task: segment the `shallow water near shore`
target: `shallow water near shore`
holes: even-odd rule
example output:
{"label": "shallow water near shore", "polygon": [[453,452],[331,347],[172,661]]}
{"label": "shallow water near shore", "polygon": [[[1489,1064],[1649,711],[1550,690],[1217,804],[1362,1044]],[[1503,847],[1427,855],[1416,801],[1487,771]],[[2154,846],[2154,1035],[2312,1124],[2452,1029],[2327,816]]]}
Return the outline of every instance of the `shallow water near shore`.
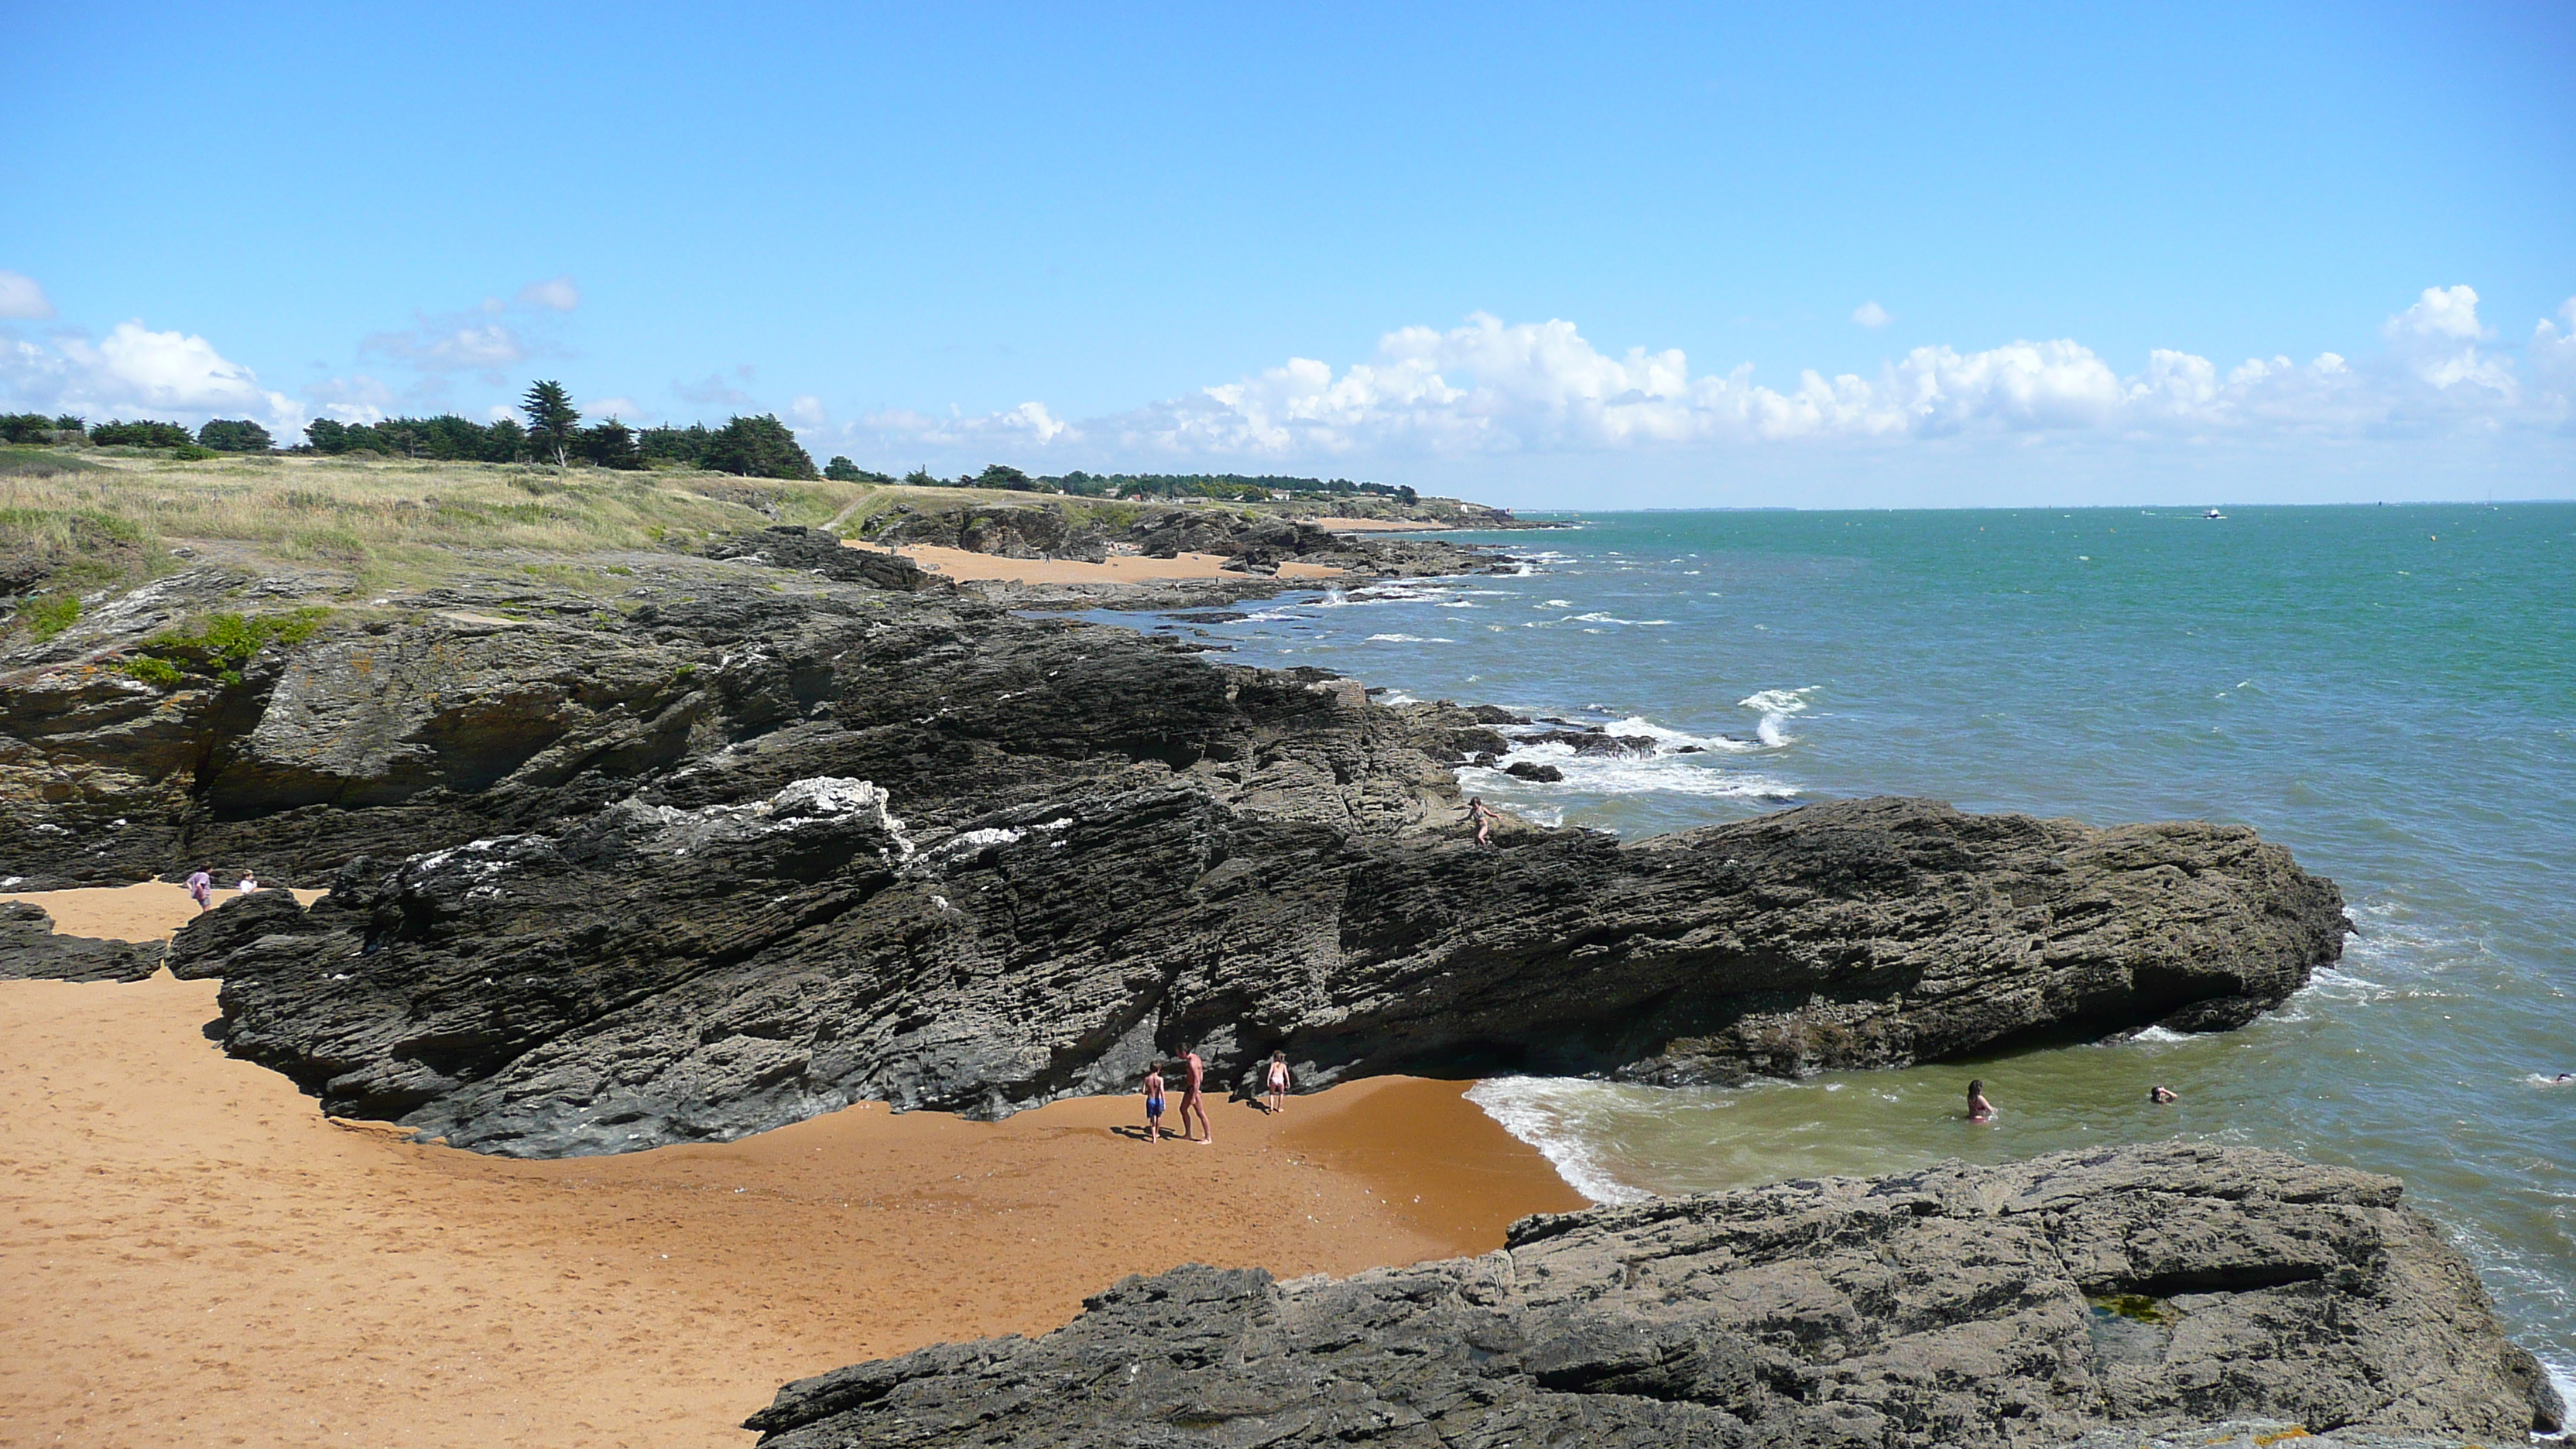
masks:
{"label": "shallow water near shore", "polygon": [[[2576,504],[2239,509],[2216,521],[2187,508],[1839,513],[1721,512],[1588,515],[1576,531],[1460,536],[1532,556],[1526,575],[1418,582],[1291,596],[1229,624],[1093,617],[1202,634],[1244,663],[1327,666],[1404,697],[1496,703],[1650,742],[1609,758],[1535,741],[1512,754],[1563,771],[1556,785],[1467,769],[1465,786],[1535,819],[1645,835],[1826,799],[1894,792],[2100,823],[2190,817],[2250,824],[2341,885],[2358,930],[2342,962],[2281,1010],[2234,1034],[2028,1051],[1969,1063],[1721,1089],[1666,1090],[1554,1079],[1502,1078],[1471,1095],[1594,1198],[1682,1192],[2183,1135],[2268,1147],[2398,1175],[2479,1266],[2511,1329],[2576,1392],[2576,1084],[2549,1080],[2576,1069],[2576,908],[2565,874],[2576,845]],[[1975,1075],[2003,1111],[1991,1126],[1962,1121],[1961,1093]],[[2182,1094],[2170,1107],[2146,1102],[2155,1081]]]}

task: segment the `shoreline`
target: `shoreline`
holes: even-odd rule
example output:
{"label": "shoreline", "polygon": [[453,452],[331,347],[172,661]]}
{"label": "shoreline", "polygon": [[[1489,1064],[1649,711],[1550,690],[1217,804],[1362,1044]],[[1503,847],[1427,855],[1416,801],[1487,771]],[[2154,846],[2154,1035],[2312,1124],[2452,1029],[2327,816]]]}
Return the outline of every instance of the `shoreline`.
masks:
{"label": "shoreline", "polygon": [[[1378,1077],[1295,1098],[1278,1120],[1243,1102],[1211,1103],[1215,1146],[1133,1141],[1142,1113],[1133,1096],[1068,1099],[991,1124],[864,1103],[750,1138],[607,1157],[522,1161],[416,1144],[391,1125],[329,1120],[282,1075],[226,1056],[201,1034],[220,984],[162,974],[137,983],[0,982],[0,1087],[17,1106],[0,1119],[0,1160],[15,1188],[0,1214],[0,1322],[18,1350],[0,1365],[0,1443],[66,1442],[749,1445],[737,1424],[790,1379],[932,1343],[1056,1328],[1120,1277],[1197,1262],[1333,1275],[1494,1249],[1516,1217],[1585,1205],[1545,1160],[1463,1096],[1470,1083]],[[128,939],[166,932],[172,885],[83,893],[129,900]]]}

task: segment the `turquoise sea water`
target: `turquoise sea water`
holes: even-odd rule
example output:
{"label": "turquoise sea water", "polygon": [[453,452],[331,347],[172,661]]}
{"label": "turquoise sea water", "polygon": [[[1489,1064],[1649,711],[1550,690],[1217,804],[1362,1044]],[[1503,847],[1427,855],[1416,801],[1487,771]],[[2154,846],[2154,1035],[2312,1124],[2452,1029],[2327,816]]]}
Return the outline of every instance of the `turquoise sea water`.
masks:
{"label": "turquoise sea water", "polygon": [[[1491,1081],[1474,1095],[1597,1198],[1684,1191],[2182,1134],[2267,1146],[2398,1175],[2479,1265],[2513,1330],[2565,1378],[2576,1365],[2576,1084],[2549,1085],[2576,1057],[2576,504],[2244,509],[2210,521],[2198,509],[1587,515],[1576,530],[1483,537],[1534,556],[1529,573],[1289,597],[1239,623],[1198,626],[1246,663],[1328,666],[1404,696],[1490,702],[1658,738],[1653,755],[1603,761],[1518,751],[1566,770],[1558,786],[1466,771],[1468,787],[1533,817],[1642,835],[1827,798],[1895,792],[2098,822],[2194,817],[2250,824],[2341,884],[2359,932],[2342,963],[2284,1008],[2237,1034],[2025,1052],[1979,1062],[1717,1090],[1665,1090],[1547,1079]],[[1970,1075],[1984,1076],[2003,1116],[1990,1128],[1961,1122],[1957,1102]],[[2144,1102],[2154,1080],[2183,1093],[2171,1108]]]}

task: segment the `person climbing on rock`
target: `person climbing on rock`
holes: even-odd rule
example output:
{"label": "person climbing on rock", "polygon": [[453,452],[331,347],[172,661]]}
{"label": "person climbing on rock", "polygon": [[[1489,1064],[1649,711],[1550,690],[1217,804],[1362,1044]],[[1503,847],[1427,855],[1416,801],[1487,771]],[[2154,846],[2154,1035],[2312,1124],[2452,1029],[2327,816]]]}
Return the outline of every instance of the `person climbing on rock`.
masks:
{"label": "person climbing on rock", "polygon": [[[1182,1063],[1185,1076],[1180,1112],[1180,1124],[1185,1137],[1202,1145],[1212,1145],[1213,1133],[1205,1110],[1202,1089],[1205,1063],[1193,1046],[1185,1045]],[[1200,1137],[1190,1126],[1193,1111],[1198,1117]]]}
{"label": "person climbing on rock", "polygon": [[1969,1085],[1967,1091],[1967,1119],[1972,1122],[1988,1122],[1996,1116],[1996,1110],[1983,1094],[1983,1081],[1975,1078]]}
{"label": "person climbing on rock", "polygon": [[1165,1109],[1165,1086],[1160,1063],[1153,1063],[1149,1068],[1143,1080],[1143,1095],[1149,1141],[1158,1143],[1161,1139],[1160,1122]]}
{"label": "person climbing on rock", "polygon": [[1474,841],[1480,846],[1491,847],[1490,830],[1498,815],[1492,808],[1483,803],[1480,796],[1470,796],[1466,807],[1469,820],[1475,827]]}
{"label": "person climbing on rock", "polygon": [[196,904],[200,913],[211,909],[212,879],[210,872],[201,868],[187,877],[186,886],[188,894]]}
{"label": "person climbing on rock", "polygon": [[1284,1111],[1285,1100],[1291,1088],[1291,1075],[1282,1053],[1274,1051],[1266,1069],[1266,1089],[1269,1113],[1276,1115]]}

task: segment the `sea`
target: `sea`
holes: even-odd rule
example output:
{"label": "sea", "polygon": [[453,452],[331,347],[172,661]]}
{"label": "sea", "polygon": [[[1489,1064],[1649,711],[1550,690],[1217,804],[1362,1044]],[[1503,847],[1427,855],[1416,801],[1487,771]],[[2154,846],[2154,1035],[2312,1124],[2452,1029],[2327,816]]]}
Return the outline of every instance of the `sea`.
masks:
{"label": "sea", "polygon": [[[1484,702],[1652,739],[1652,749],[1609,759],[1533,742],[1506,756],[1557,766],[1558,784],[1464,769],[1466,788],[1532,819],[1638,837],[1831,799],[1893,793],[2095,823],[2191,818],[2248,824],[2342,886],[2358,935],[2287,1004],[2238,1032],[2017,1051],[1924,1067],[1683,1090],[1534,1076],[1487,1080],[1470,1096],[1598,1202],[2173,1137],[2260,1146],[2395,1175],[2477,1265],[2507,1324],[2576,1401],[2576,1080],[2576,961],[2576,504],[2536,504],[1956,511],[1688,511],[1565,515],[1563,530],[1444,536],[1499,545],[1524,560],[1516,572],[1285,595],[1230,621],[1100,613],[1100,620],[1196,637],[1246,664],[1326,666],[1383,691],[1377,698]],[[1971,1126],[1959,1109],[1968,1079],[1982,1076],[2000,1119]],[[2172,1106],[2147,1102],[2157,1082],[2180,1093]]]}

